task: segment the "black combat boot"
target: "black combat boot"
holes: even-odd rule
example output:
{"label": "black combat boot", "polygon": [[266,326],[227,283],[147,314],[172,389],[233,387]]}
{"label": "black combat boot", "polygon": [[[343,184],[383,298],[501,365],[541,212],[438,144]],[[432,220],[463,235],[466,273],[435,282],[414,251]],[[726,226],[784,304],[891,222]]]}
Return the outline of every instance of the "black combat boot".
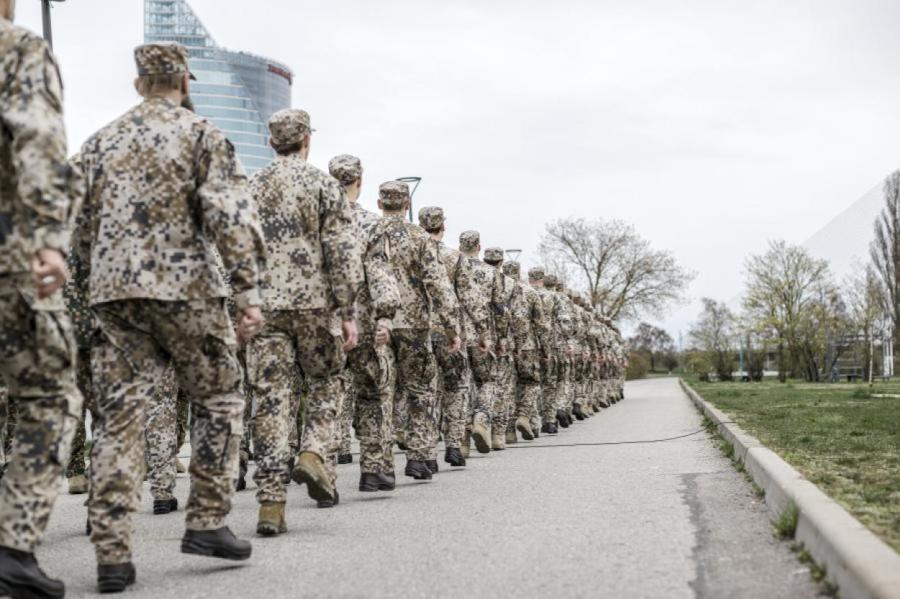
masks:
{"label": "black combat boot", "polygon": [[395,489],[396,481],[395,473],[393,471],[386,473],[378,473],[379,481],[379,487],[378,487],[380,491],[392,491]]}
{"label": "black combat boot", "polygon": [[327,508],[333,508],[339,504],[339,494],[336,488],[334,491],[333,498],[329,499],[325,499],[317,500],[317,507],[322,509]]}
{"label": "black combat boot", "polygon": [[436,474],[439,470],[439,466],[437,461],[436,459],[434,460],[426,460],[425,463],[428,468],[431,472],[432,474]]}
{"label": "black combat boot", "polygon": [[547,426],[547,434],[558,434],[558,429],[556,424],[554,423],[549,423]]}
{"label": "black combat boot", "polygon": [[570,424],[568,419],[568,415],[562,410],[557,410],[557,420],[558,426],[564,428],[568,428]]}
{"label": "black combat boot", "polygon": [[549,423],[545,422],[541,425],[540,432],[545,433],[549,433]]}
{"label": "black combat boot", "polygon": [[452,466],[459,467],[463,467],[466,465],[466,461],[461,452],[459,448],[451,447],[446,449],[445,454],[444,461]]}
{"label": "black combat boot", "polygon": [[575,404],[573,408],[573,413],[576,419],[581,421],[585,420],[585,415],[580,405],[581,404]]}
{"label": "black combat boot", "polygon": [[65,586],[62,581],[49,578],[39,567],[33,554],[5,547],[0,547],[0,596],[20,597],[61,598],[65,596]]}
{"label": "black combat boot", "polygon": [[238,539],[227,526],[215,530],[203,531],[187,530],[182,540],[181,549],[182,553],[206,556],[238,561],[248,559],[252,552],[252,546],[249,541]]}
{"label": "black combat boot", "polygon": [[178,503],[177,498],[170,498],[172,499],[158,500],[154,500],[153,505],[153,515],[162,515],[177,511],[178,507]]}
{"label": "black combat boot", "polygon": [[136,581],[136,571],[133,563],[129,562],[123,564],[105,565],[98,565],[98,591],[101,593],[118,593],[122,592],[129,586],[133,585]]}
{"label": "black combat boot", "polygon": [[353,462],[353,456],[349,452],[345,454],[339,454],[337,461],[338,464],[349,464]]}
{"label": "black combat boot", "polygon": [[361,473],[359,485],[359,492],[376,492],[380,490],[378,485],[382,482],[377,473]]}
{"label": "black combat boot", "polygon": [[407,464],[405,470],[405,475],[413,478],[416,480],[430,480],[432,477],[432,473],[425,462],[420,460],[407,460]]}

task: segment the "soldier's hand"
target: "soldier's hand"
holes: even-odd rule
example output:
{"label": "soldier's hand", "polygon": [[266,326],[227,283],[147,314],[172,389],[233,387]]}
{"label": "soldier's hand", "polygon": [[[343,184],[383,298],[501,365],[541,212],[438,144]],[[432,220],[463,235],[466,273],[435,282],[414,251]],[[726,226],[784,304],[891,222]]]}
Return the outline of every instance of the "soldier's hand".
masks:
{"label": "soldier's hand", "polygon": [[462,344],[461,338],[457,334],[452,340],[448,351],[452,354],[455,354],[460,351]]}
{"label": "soldier's hand", "polygon": [[375,334],[375,344],[379,346],[383,346],[387,344],[390,340],[390,332],[387,328],[383,327],[378,327]]}
{"label": "soldier's hand", "polygon": [[245,344],[260,331],[264,323],[264,319],[260,308],[256,306],[248,306],[241,311],[237,329],[238,340],[241,345]]}
{"label": "soldier's hand", "polygon": [[491,351],[491,343],[487,337],[482,337],[479,343],[479,349],[481,353],[486,354]]}
{"label": "soldier's hand", "polygon": [[32,276],[38,292],[38,297],[42,299],[48,297],[57,291],[68,280],[68,273],[65,259],[62,253],[52,249],[44,248],[38,251],[32,262]]}
{"label": "soldier's hand", "polygon": [[348,321],[342,321],[342,331],[344,343],[343,346],[344,351],[349,351],[355,348],[358,344],[358,332],[355,320],[350,320]]}

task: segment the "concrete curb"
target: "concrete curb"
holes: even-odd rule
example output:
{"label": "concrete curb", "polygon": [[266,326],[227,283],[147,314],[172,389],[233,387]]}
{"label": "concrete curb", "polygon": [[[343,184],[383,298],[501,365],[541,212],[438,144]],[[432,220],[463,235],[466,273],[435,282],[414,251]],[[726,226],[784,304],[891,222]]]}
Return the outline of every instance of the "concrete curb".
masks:
{"label": "concrete curb", "polygon": [[735,458],[740,460],[753,479],[765,492],[765,500],[774,523],[793,501],[799,513],[795,539],[803,544],[815,560],[826,568],[828,581],[838,586],[840,596],[846,599],[900,599],[900,555],[777,455],[732,422],[726,415],[703,399],[683,380],[679,379],[682,388],[700,411],[716,424],[721,435],[734,446]]}

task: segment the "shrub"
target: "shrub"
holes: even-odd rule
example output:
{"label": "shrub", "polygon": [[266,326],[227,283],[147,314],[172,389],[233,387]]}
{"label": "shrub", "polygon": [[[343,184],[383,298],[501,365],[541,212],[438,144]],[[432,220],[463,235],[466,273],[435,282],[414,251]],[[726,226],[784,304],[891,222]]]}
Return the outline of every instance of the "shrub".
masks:
{"label": "shrub", "polygon": [[628,363],[626,371],[626,380],[634,380],[646,377],[650,369],[650,363],[648,358],[643,353],[637,352],[631,352],[628,359]]}

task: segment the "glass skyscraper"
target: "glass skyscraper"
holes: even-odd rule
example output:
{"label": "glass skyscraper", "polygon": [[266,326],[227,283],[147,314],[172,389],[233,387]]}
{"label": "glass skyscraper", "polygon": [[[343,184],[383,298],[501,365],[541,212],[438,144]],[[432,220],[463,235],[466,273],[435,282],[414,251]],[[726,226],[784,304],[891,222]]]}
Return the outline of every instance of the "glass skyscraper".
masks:
{"label": "glass skyscraper", "polygon": [[276,61],[248,53],[225,50],[218,46],[185,0],[144,0],[144,37],[146,43],[169,41],[179,42],[188,48],[190,69],[197,79],[191,85],[191,94],[197,113],[212,120],[226,135],[234,145],[238,156],[249,175],[266,166],[275,155],[268,143],[267,123],[272,114],[290,106],[293,74],[287,66]]}

